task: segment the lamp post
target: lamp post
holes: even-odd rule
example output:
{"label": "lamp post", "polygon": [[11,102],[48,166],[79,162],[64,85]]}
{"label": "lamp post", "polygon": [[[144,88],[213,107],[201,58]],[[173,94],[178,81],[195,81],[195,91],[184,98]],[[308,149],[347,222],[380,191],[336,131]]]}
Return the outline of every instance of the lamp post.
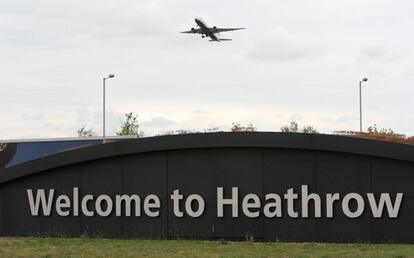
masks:
{"label": "lamp post", "polygon": [[114,74],[109,74],[108,76],[103,78],[103,138],[102,142],[105,143],[105,85],[106,79],[114,78]]}
{"label": "lamp post", "polygon": [[369,80],[367,78],[363,78],[360,82],[359,80],[359,92],[360,108],[360,133],[362,133],[362,89],[361,85],[362,87],[362,82],[365,82]]}

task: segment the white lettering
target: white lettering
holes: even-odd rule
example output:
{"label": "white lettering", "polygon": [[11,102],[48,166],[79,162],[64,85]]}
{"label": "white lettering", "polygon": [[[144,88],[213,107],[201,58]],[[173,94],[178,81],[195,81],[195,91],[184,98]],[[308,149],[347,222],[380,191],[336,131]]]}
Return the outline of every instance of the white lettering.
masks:
{"label": "white lettering", "polygon": [[397,193],[396,199],[394,205],[392,205],[392,202],[389,193],[383,193],[380,195],[380,199],[378,204],[377,204],[375,199],[374,194],[370,193],[367,194],[372,213],[374,218],[381,218],[382,216],[384,205],[385,203],[390,218],[397,218],[398,216],[399,211],[401,203],[403,197],[403,193]]}
{"label": "white lettering", "polygon": [[298,195],[295,193],[294,192],[293,188],[289,188],[291,189],[288,189],[286,194],[284,194],[284,197],[287,201],[287,212],[289,216],[293,218],[297,218],[299,213],[294,210],[294,200],[298,198]]}
{"label": "white lettering", "polygon": [[223,217],[224,215],[224,205],[231,205],[232,207],[232,217],[238,217],[238,188],[236,187],[232,187],[232,197],[229,199],[224,199],[223,195],[223,187],[218,187],[217,190],[217,216],[219,217]]}
{"label": "white lettering", "polygon": [[58,215],[63,216],[68,216],[70,215],[70,211],[68,210],[64,211],[61,209],[65,208],[64,209],[70,208],[70,198],[66,195],[61,195],[57,197],[56,202],[56,210]]}
{"label": "white lettering", "polygon": [[[363,214],[364,208],[365,205],[364,200],[361,195],[360,195],[356,193],[350,193],[346,195],[345,196],[342,202],[342,209],[345,215],[350,218],[357,218]],[[350,200],[352,200],[353,199],[357,201],[357,207],[355,211],[351,211],[349,205]]]}
{"label": "white lettering", "polygon": [[73,215],[75,216],[79,216],[79,189],[76,187],[74,187],[73,190]]}
{"label": "white lettering", "polygon": [[334,193],[336,194],[327,194],[326,197],[326,206],[327,218],[333,218],[334,202],[340,200],[340,196],[339,193]]}
{"label": "white lettering", "polygon": [[[252,209],[259,209],[260,207],[261,206],[259,197],[255,194],[247,194],[244,198],[242,202],[242,208],[245,215],[250,218],[255,218],[259,217],[260,213],[259,211],[255,211],[253,212],[249,210]],[[254,202],[249,202],[252,201]]]}
{"label": "white lettering", "polygon": [[[185,204],[186,211],[189,216],[194,217],[199,217],[203,214],[205,206],[205,203],[203,199],[200,195],[196,194],[192,194],[186,199]],[[192,208],[192,202],[195,201],[198,203],[198,208],[195,212]]]}
{"label": "white lettering", "polygon": [[39,214],[39,209],[40,205],[42,205],[43,216],[50,216],[53,200],[54,193],[54,189],[50,189],[47,202],[46,201],[45,191],[42,189],[37,190],[36,199],[36,201],[34,201],[33,193],[32,189],[27,189],[27,193],[32,216],[38,216]]}
{"label": "white lettering", "polygon": [[144,201],[144,210],[147,216],[152,217],[158,217],[159,215],[159,210],[153,211],[150,209],[159,209],[160,207],[160,200],[158,196],[151,194],[147,196]]}
{"label": "white lettering", "polygon": [[[309,193],[309,185],[301,185],[301,194],[295,193],[294,188],[290,188],[282,195],[271,193],[264,195],[264,201],[256,193],[250,193],[244,196],[239,196],[239,187],[232,187],[231,196],[228,188],[225,199],[225,189],[217,186],[217,218],[225,217],[225,208],[231,211],[231,217],[235,218],[239,217],[239,198],[241,198],[241,212],[248,218],[258,218],[263,213],[265,218],[279,218],[284,215],[291,218],[309,218],[313,213],[315,218],[322,218],[322,199],[326,204],[326,218],[333,218],[335,213],[341,208],[344,215],[349,218],[358,218],[364,214],[366,202],[370,206],[373,218],[382,218],[387,212],[389,218],[398,218],[404,195],[403,193],[396,193],[394,200],[389,193],[381,193],[376,196],[374,193],[349,193],[342,197],[339,193],[326,193],[324,196],[316,193]],[[110,216],[115,208],[115,214],[118,218],[123,215],[127,217],[133,216],[140,217],[144,214],[149,217],[160,217],[161,200],[156,194],[150,194],[141,200],[140,196],[136,194],[129,195],[127,194],[111,196],[104,194],[95,197],[90,194],[79,197],[80,189],[74,186],[72,200],[70,195],[62,194],[57,196],[55,189],[39,189],[35,191],[31,189],[26,189],[31,216],[51,216],[53,211],[57,211],[53,215],[65,217],[72,215],[91,217],[97,215],[103,217]],[[197,218],[203,216],[206,206],[204,198],[198,194],[191,194],[187,198],[176,188],[170,197],[173,204],[173,214],[177,217],[184,217],[184,213],[190,217]],[[341,202],[341,207],[338,203],[335,208],[335,202]],[[282,198],[286,199],[285,203]]]}
{"label": "white lettering", "polygon": [[95,198],[91,195],[86,195],[82,198],[81,202],[81,206],[82,212],[85,216],[91,217],[94,216],[94,212],[93,211],[89,211],[87,205],[88,201],[90,201],[94,199]]}
{"label": "white lettering", "polygon": [[315,216],[316,218],[320,218],[321,216],[321,200],[319,195],[314,193],[310,194],[308,194],[308,186],[306,185],[302,185],[302,217],[307,218],[309,217],[308,207],[310,199],[311,200],[313,200],[315,208]]}
{"label": "white lettering", "polygon": [[183,217],[184,214],[183,213],[180,209],[180,202],[183,198],[183,195],[181,195],[178,189],[176,190],[174,190],[172,196],[171,194],[171,198],[173,201],[173,211],[175,216],[178,217]]}
{"label": "white lettering", "polygon": [[[96,200],[95,207],[96,211],[99,216],[107,217],[108,216],[112,213],[113,206],[113,202],[111,198],[107,195],[100,195]],[[102,202],[105,201],[106,203],[106,210],[103,210],[102,206]]]}
{"label": "white lettering", "polygon": [[125,216],[130,217],[131,215],[131,209],[132,201],[134,201],[135,207],[135,216],[137,217],[141,216],[141,211],[140,204],[141,206],[140,198],[139,196],[134,194],[135,195],[128,196],[130,195],[117,195],[116,198],[116,216],[121,216],[122,214],[121,210],[122,204],[123,201],[125,204]]}
{"label": "white lettering", "polygon": [[269,200],[275,200],[272,202],[267,203],[264,207],[264,215],[269,218],[278,217],[282,217],[282,212],[281,197],[277,194],[266,194],[265,198],[267,202]]}

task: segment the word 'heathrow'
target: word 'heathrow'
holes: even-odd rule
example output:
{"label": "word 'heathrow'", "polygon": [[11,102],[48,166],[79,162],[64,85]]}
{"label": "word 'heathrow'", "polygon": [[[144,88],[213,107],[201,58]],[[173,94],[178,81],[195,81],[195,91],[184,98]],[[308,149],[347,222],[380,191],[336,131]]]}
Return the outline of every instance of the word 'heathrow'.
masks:
{"label": "word 'heathrow'", "polygon": [[[253,192],[240,197],[238,186],[227,189],[217,186],[216,204],[208,207],[215,207],[216,217],[230,216],[236,218],[242,215],[252,219],[262,216],[269,218],[278,218],[282,217],[299,218],[313,217],[318,218],[333,218],[336,204],[340,207],[343,214],[349,218],[359,218],[368,208],[374,218],[381,218],[385,213],[390,218],[397,218],[403,197],[403,193],[396,193],[394,200],[389,193],[382,193],[378,194],[368,193],[364,195],[357,193],[349,193],[342,196],[338,193],[328,193],[321,195],[317,193],[309,193],[308,185],[302,185],[300,193],[295,192],[294,188],[290,188],[282,195],[271,193],[265,194],[263,198]],[[59,216],[99,216],[106,217],[115,214],[114,216],[159,217],[162,204],[160,196],[153,194],[149,194],[144,197],[134,194],[130,195],[124,194],[113,197],[103,194],[96,197],[91,194],[80,196],[80,188],[74,187],[71,197],[64,194],[56,195],[55,189],[37,189],[35,193],[32,189],[26,189],[32,216],[50,216],[54,209]],[[192,194],[185,196],[177,189],[168,197],[172,203],[172,211],[175,217],[182,217],[187,216],[196,218],[204,214],[207,206],[203,197],[198,194]],[[230,212],[226,215],[224,207],[229,207]]]}

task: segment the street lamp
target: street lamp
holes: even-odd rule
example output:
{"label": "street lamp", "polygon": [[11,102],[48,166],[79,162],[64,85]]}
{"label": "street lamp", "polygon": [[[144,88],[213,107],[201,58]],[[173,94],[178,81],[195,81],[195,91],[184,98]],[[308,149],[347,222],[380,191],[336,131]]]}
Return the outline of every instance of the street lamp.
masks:
{"label": "street lamp", "polygon": [[105,83],[106,79],[114,78],[114,74],[109,74],[108,76],[103,78],[103,143],[105,143]]}
{"label": "street lamp", "polygon": [[362,82],[365,82],[369,80],[367,78],[363,78],[360,82],[359,80],[359,89],[360,105],[360,133],[362,133],[362,89],[361,85],[362,87]]}

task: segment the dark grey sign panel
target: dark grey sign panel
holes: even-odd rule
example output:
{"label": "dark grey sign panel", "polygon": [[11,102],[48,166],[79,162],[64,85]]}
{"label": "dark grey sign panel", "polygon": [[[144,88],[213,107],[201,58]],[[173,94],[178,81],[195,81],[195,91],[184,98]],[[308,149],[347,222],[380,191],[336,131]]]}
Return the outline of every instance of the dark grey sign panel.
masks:
{"label": "dark grey sign panel", "polygon": [[119,238],[146,238],[159,239],[178,238],[215,239],[241,239],[252,238],[263,241],[381,242],[414,242],[414,146],[338,136],[303,134],[269,133],[212,133],[155,137],[117,142],[64,152],[0,170],[0,236],[75,236],[86,235]]}

